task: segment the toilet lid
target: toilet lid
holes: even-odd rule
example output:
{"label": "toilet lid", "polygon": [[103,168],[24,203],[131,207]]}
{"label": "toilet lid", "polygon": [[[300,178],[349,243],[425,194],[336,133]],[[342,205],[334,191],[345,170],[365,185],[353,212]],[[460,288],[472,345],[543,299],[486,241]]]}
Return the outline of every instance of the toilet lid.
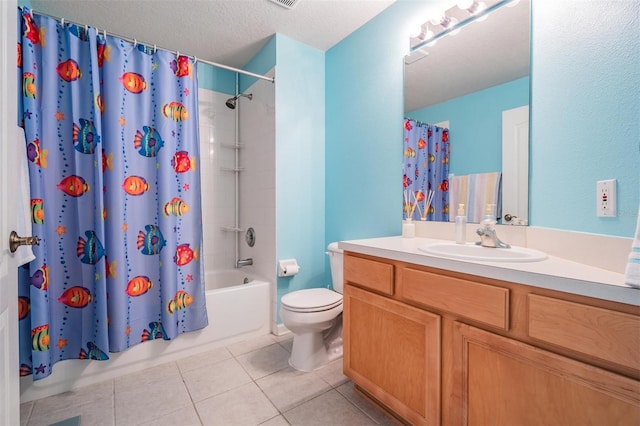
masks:
{"label": "toilet lid", "polygon": [[342,304],[343,297],[340,293],[324,288],[315,288],[311,289],[299,290],[284,295],[281,299],[281,304],[289,310],[300,312],[307,312],[322,311],[331,309]]}

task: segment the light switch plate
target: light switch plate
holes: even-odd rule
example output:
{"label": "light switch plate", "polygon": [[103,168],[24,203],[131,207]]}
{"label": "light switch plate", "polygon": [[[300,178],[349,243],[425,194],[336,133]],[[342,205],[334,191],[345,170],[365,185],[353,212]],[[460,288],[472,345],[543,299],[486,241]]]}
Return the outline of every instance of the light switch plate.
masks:
{"label": "light switch plate", "polygon": [[616,217],[616,179],[607,180],[597,181],[597,192],[596,196],[597,210],[597,217]]}

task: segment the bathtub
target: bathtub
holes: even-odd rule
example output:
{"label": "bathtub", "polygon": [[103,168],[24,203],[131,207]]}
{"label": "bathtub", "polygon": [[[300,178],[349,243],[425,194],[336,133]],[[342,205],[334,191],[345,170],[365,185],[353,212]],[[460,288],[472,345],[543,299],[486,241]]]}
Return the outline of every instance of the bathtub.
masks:
{"label": "bathtub", "polygon": [[27,402],[107,380],[191,355],[203,352],[251,337],[269,333],[271,317],[270,304],[272,291],[270,283],[240,269],[208,272],[205,275],[207,312],[209,325],[201,330],[182,334],[170,341],[154,340],[139,344],[119,353],[109,353],[110,359],[105,361],[91,361],[67,360],[56,363],[53,368],[53,373],[47,378],[34,382],[32,376],[20,377],[21,402]]}

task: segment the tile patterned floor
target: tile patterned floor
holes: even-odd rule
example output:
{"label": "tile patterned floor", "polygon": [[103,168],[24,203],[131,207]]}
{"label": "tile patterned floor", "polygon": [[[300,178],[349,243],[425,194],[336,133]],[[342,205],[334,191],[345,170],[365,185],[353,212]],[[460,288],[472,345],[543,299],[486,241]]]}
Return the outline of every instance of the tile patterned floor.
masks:
{"label": "tile patterned floor", "polygon": [[282,337],[266,335],[208,352],[184,358],[126,376],[58,395],[21,404],[21,425],[32,426],[48,425],[75,416],[81,416],[81,426],[107,426],[152,425],[156,426],[223,425],[263,425],[268,426],[295,425],[390,425],[394,422],[375,407],[354,392],[352,383],[342,373],[342,360],[337,360],[316,372],[302,373],[287,365],[292,343],[290,336]]}

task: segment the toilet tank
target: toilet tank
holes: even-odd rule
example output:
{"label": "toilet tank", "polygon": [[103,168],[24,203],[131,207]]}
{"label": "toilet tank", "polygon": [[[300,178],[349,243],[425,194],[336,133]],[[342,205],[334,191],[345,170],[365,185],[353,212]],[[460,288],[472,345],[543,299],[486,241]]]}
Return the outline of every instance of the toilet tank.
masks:
{"label": "toilet tank", "polygon": [[330,264],[332,279],[333,289],[337,292],[343,294],[343,250],[338,248],[338,242],[334,242],[328,245],[328,254],[330,258]]}

